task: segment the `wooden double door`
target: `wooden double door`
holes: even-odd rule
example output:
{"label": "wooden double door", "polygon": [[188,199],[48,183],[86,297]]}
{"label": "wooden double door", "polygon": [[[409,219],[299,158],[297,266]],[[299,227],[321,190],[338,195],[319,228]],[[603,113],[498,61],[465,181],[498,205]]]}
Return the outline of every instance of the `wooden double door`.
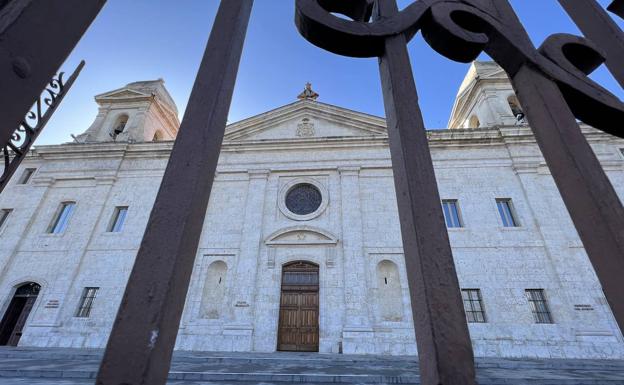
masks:
{"label": "wooden double door", "polygon": [[284,351],[307,351],[314,352],[318,351],[319,341],[319,273],[318,266],[309,262],[297,261],[283,266],[279,317],[278,344],[277,350]]}
{"label": "wooden double door", "polygon": [[17,346],[29,315],[34,305],[41,287],[36,283],[28,283],[18,287],[0,323],[0,345]]}

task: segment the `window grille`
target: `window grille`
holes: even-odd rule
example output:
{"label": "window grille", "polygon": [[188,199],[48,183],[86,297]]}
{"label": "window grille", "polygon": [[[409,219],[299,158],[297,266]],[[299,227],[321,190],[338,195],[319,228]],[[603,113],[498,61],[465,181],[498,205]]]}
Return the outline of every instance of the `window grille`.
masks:
{"label": "window grille", "polygon": [[313,213],[321,206],[322,200],[322,194],[316,186],[308,183],[303,183],[295,186],[288,191],[285,198],[285,206],[293,213],[299,215],[305,215]]}
{"label": "window grille", "polygon": [[464,305],[464,309],[466,314],[467,320],[470,323],[485,323],[486,321],[485,312],[482,301],[481,295],[479,289],[462,289],[462,297]]}
{"label": "window grille", "polygon": [[459,228],[463,227],[460,217],[459,213],[458,202],[457,200],[442,200],[442,205],[447,228]]}
{"label": "window grille", "polygon": [[535,323],[547,323],[545,324],[553,323],[552,317],[547,304],[543,289],[527,289],[525,292],[530,305],[534,317]]}
{"label": "window grille", "polygon": [[119,206],[114,208],[115,209],[109,225],[108,232],[121,232],[123,228],[127,214],[128,210],[128,206]]}
{"label": "window grille", "polygon": [[50,227],[48,232],[52,234],[56,234],[63,233],[67,227],[70,219],[75,207],[75,202],[63,202],[60,207],[55,218],[52,223]]}
{"label": "window grille", "polygon": [[499,199],[496,199],[497,207],[504,227],[519,227],[518,222],[515,217],[514,213],[511,199],[507,198],[503,198]]}
{"label": "window grille", "polygon": [[93,307],[93,304],[97,294],[99,287],[84,287],[83,292],[78,309],[76,313],[76,317],[87,318],[90,314]]}

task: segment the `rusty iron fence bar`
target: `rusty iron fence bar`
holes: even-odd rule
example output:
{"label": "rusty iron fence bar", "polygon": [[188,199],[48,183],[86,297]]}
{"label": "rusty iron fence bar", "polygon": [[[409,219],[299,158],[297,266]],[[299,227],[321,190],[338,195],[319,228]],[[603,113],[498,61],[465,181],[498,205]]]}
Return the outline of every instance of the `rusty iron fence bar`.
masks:
{"label": "rusty iron fence bar", "polygon": [[[379,64],[397,202],[412,311],[420,364],[420,379],[422,384],[456,384],[467,385],[476,384],[473,353],[457,275],[442,209],[425,127],[419,106],[417,91],[412,72],[405,35],[397,35],[384,39],[384,52],[379,59]],[[376,3],[374,20],[382,20],[398,13],[398,8],[395,0],[383,0]]]}
{"label": "rusty iron fence bar", "polygon": [[[513,57],[503,46],[503,39],[491,33],[492,41],[484,47],[486,52],[506,70],[534,135],[603,289],[606,298],[620,328],[624,332],[624,283],[621,278],[624,272],[624,207],[595,154],[581,131],[574,115],[594,127],[624,138],[624,131],[615,123],[624,118],[624,105],[607,91],[590,81],[587,75],[603,61],[609,62],[609,56],[617,47],[611,46],[605,59],[599,49],[605,35],[615,31],[604,30],[594,31],[594,39],[598,41],[598,46],[583,38],[562,34],[550,36],[536,51],[530,39],[509,3],[501,0],[473,0],[478,7],[498,16],[500,26],[513,31],[514,41],[508,40],[518,48],[536,53],[535,62],[521,60],[522,56]],[[485,30],[496,23],[474,12],[472,16],[483,17],[469,22],[471,30]],[[586,9],[588,18],[598,25],[604,21]],[[619,62],[617,57],[608,68],[624,67],[624,60]],[[581,2],[561,0],[576,12],[580,10],[572,6]],[[593,0],[583,0],[581,7],[599,5]],[[601,113],[606,103],[613,105],[613,111]],[[574,81],[574,77],[583,79],[586,83]],[[610,17],[601,8],[601,16]],[[555,69],[564,69],[560,75]]]}
{"label": "rusty iron fence bar", "polygon": [[[404,83],[411,82],[411,65],[407,59],[392,67],[386,57],[391,56],[398,61],[404,54],[390,46],[389,42],[401,39],[407,43],[420,29],[428,44],[441,54],[455,61],[471,62],[484,50],[507,72],[570,215],[594,267],[620,328],[624,330],[624,234],[624,208],[599,162],[581,131],[575,117],[605,132],[624,138],[624,130],[616,123],[624,120],[624,103],[586,76],[605,60],[600,48],[605,46],[606,35],[613,39],[604,50],[609,68],[617,79],[624,70],[624,52],[620,29],[596,28],[607,13],[601,9],[588,10],[586,22],[596,29],[594,41],[567,34],[552,34],[537,51],[507,0],[427,0],[415,1],[401,11],[383,15],[370,23],[366,7],[372,5],[370,0],[352,1],[350,7],[321,0],[297,0],[295,20],[300,33],[313,44],[334,53],[354,57],[381,57],[383,86],[404,245],[414,312],[423,311],[428,315],[414,314],[423,385],[467,383],[465,379],[447,380],[455,374],[455,368],[444,365],[431,365],[438,357],[428,357],[438,353],[436,346],[462,335],[459,330],[456,335],[433,334],[433,339],[422,341],[428,334],[420,329],[427,326],[419,317],[429,317],[442,330],[445,322],[453,322],[462,332],[464,325],[453,315],[446,319],[436,317],[435,306],[441,306],[442,296],[433,296],[423,287],[415,294],[413,284],[420,281],[419,272],[409,268],[411,241],[420,240],[420,228],[416,227],[410,235],[405,222],[410,205],[403,205],[411,191],[399,184],[404,165],[396,164],[392,132],[401,129],[401,121],[394,115],[393,104],[411,103],[416,106],[416,92],[406,88]],[[560,0],[580,16],[582,8],[597,6],[594,0]],[[418,173],[415,168],[403,183],[412,184],[421,183],[435,186],[435,181],[422,176],[423,165]],[[461,350],[448,351],[447,359],[463,366],[471,358]],[[410,132],[409,141],[400,144],[413,151],[423,151],[429,156],[426,146],[418,146],[416,137]],[[376,0],[375,4],[383,8],[393,6],[395,0]],[[444,275],[432,277],[433,285],[445,286]],[[437,238],[436,245],[445,249],[448,240]],[[452,306],[458,306],[449,291],[446,298]],[[347,20],[334,16],[332,12],[344,14],[353,20]],[[425,232],[437,227],[436,221],[425,227]],[[420,129],[416,118],[412,117],[413,128]],[[614,2],[610,8],[616,11],[621,2]],[[614,21],[610,19],[602,23],[608,27]],[[426,256],[415,254],[421,263]],[[463,368],[467,375],[475,369]],[[418,108],[413,108],[413,115],[418,116]],[[421,304],[430,300],[429,308]]]}
{"label": "rusty iron fence bar", "polygon": [[[421,383],[425,385],[476,385],[473,352],[456,271],[443,215],[425,129],[418,103],[418,97],[407,48],[410,33],[393,33],[386,30],[397,26],[387,21],[401,16],[395,0],[355,1],[348,4],[337,2],[323,2],[325,9],[315,0],[298,0],[297,5],[296,24],[303,36],[324,49],[347,56],[362,57],[378,56],[387,123],[398,209],[419,359]],[[349,22],[325,17],[330,12],[343,13],[357,22]],[[367,21],[371,14],[375,15],[373,22],[363,27],[356,21]],[[369,25],[384,25],[379,30],[368,30]],[[351,38],[359,34],[365,38]],[[417,7],[424,3],[415,3]]]}
{"label": "rusty iron fence bar", "polygon": [[432,6],[430,19],[424,25],[423,36],[434,49],[446,56],[457,61],[471,61],[483,50],[506,70],[551,173],[601,284],[606,297],[621,330],[624,329],[624,259],[624,209],[619,198],[577,123],[575,117],[600,130],[624,138],[624,131],[616,122],[624,120],[624,104],[612,94],[591,80],[588,75],[605,60],[598,46],[588,39],[567,34],[553,34],[536,50],[509,2],[502,0],[471,0],[462,2],[441,2]]}
{"label": "rusty iron fence bar", "polygon": [[610,182],[594,152],[582,133],[576,120],[555,83],[539,71],[524,65],[511,79],[518,98],[525,111],[527,119],[551,173],[601,284],[608,302],[621,330],[624,330],[624,287],[622,279],[624,273],[624,210],[616,192]]}
{"label": "rusty iron fence bar", "polygon": [[50,80],[43,93],[37,100],[20,125],[14,131],[9,142],[2,148],[2,154],[4,161],[4,168],[3,172],[0,176],[0,193],[4,190],[10,179],[28,153],[32,145],[56,110],[82,70],[85,64],[84,59],[65,82],[63,78],[64,72],[59,73],[58,75]]}
{"label": "rusty iron fence bar", "polygon": [[4,147],[9,143],[16,127],[20,125],[48,82],[52,78],[104,5],[107,0],[12,0],[0,9],[0,79],[2,79],[2,92],[0,92],[0,146]]}
{"label": "rusty iron fence bar", "polygon": [[96,385],[162,385],[166,383],[172,355],[206,212],[218,160],[252,6],[254,0],[228,0],[221,1],[207,45],[174,146],[143,237],[106,349],[96,381]]}
{"label": "rusty iron fence bar", "polygon": [[605,59],[605,64],[618,82],[624,88],[624,33],[616,23],[600,5],[596,0],[558,0],[560,4],[570,16],[585,36],[591,40],[601,48],[606,55]]}

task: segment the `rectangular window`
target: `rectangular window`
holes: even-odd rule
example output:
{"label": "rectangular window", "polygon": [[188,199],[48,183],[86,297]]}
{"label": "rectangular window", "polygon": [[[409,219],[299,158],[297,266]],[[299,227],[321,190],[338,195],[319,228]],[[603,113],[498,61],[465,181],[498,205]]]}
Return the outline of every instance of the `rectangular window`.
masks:
{"label": "rectangular window", "polygon": [[124,224],[128,209],[128,206],[119,206],[114,208],[115,209],[109,225],[108,232],[121,232]]}
{"label": "rectangular window", "polygon": [[0,230],[1,230],[7,221],[8,218],[12,211],[12,209],[1,209],[0,212]]}
{"label": "rectangular window", "polygon": [[553,323],[552,317],[547,304],[543,289],[527,289],[525,292],[530,305],[534,317],[535,323],[544,323],[548,324]]}
{"label": "rectangular window", "polygon": [[497,207],[504,227],[517,227],[519,226],[514,214],[511,198],[502,198],[500,199],[496,199]]}
{"label": "rectangular window", "polygon": [[75,202],[63,202],[60,207],[56,216],[54,220],[51,224],[49,228],[48,232],[52,234],[56,234],[63,233],[67,227],[75,206]]}
{"label": "rectangular window", "polygon": [[463,227],[460,218],[458,206],[458,200],[442,200],[442,206],[447,228],[458,228]]}
{"label": "rectangular window", "polygon": [[84,287],[83,292],[78,309],[76,313],[76,317],[80,317],[85,318],[89,317],[91,311],[93,306],[94,301],[96,297],[99,287]]}
{"label": "rectangular window", "polygon": [[467,320],[470,323],[486,323],[485,313],[479,288],[478,289],[462,289],[462,297]]}
{"label": "rectangular window", "polygon": [[35,172],[36,170],[36,168],[26,168],[23,173],[18,183],[21,184],[26,184],[28,183]]}

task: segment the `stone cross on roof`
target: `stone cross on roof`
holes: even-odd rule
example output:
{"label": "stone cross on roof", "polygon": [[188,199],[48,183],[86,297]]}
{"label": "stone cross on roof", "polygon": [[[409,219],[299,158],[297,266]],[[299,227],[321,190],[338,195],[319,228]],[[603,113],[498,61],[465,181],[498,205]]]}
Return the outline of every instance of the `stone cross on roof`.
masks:
{"label": "stone cross on roof", "polygon": [[297,96],[297,98],[303,100],[307,99],[316,100],[319,96],[319,94],[312,90],[312,86],[311,83],[307,82],[305,86],[305,88],[303,92]]}

